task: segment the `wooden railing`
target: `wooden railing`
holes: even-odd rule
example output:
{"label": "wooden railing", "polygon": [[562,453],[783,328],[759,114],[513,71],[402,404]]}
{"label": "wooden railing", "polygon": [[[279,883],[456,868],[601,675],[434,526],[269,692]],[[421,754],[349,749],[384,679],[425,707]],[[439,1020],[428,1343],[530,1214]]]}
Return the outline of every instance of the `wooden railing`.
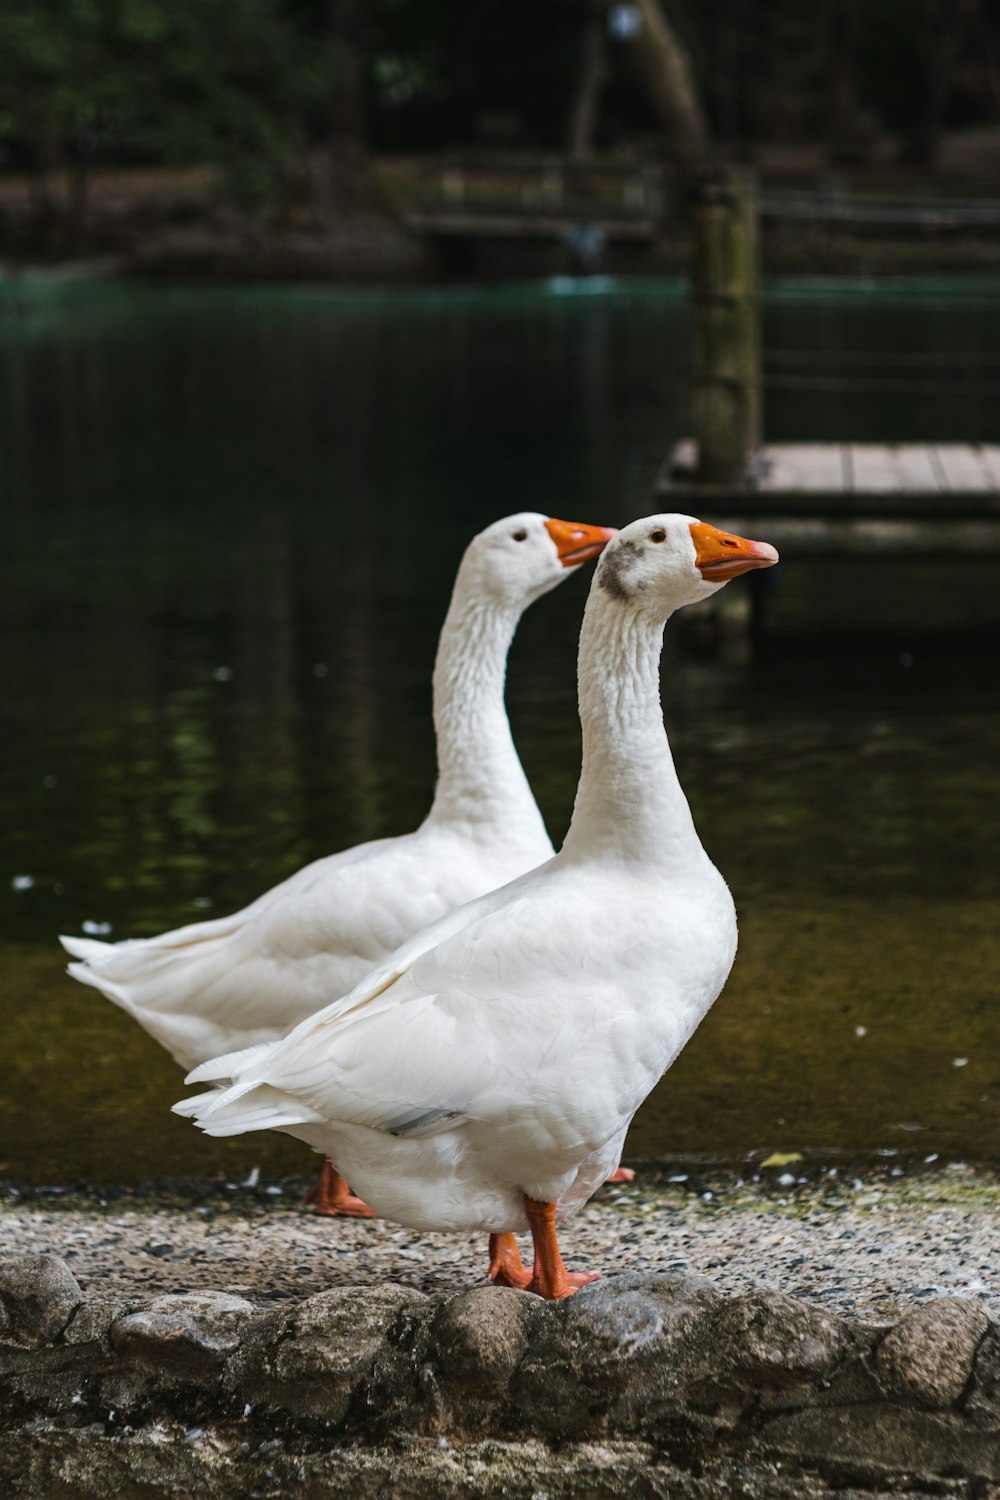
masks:
{"label": "wooden railing", "polygon": [[555,232],[573,225],[594,225],[611,237],[633,233],[642,238],[658,234],[665,212],[664,172],[660,165],[641,161],[576,163],[564,157],[548,156],[510,158],[466,155],[445,157],[424,163],[417,201],[408,216],[414,227],[440,233],[498,232],[512,235]]}

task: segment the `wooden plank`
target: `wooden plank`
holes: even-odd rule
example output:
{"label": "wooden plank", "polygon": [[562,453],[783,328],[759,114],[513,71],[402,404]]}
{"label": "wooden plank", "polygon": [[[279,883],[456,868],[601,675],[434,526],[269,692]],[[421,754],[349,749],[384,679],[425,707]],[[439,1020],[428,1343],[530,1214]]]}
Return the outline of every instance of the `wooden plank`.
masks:
{"label": "wooden plank", "polygon": [[926,445],[885,445],[851,444],[851,459],[855,492],[937,493],[941,489]]}
{"label": "wooden plank", "polygon": [[994,488],[1000,489],[1000,446],[982,444],[984,445],[974,445],[980,458],[986,467],[992,478]]}
{"label": "wooden plank", "polygon": [[938,445],[930,444],[927,449],[928,454],[940,492],[950,492],[951,488],[945,468],[940,456]]}
{"label": "wooden plank", "polygon": [[1000,445],[931,445],[769,444],[758,450],[751,467],[752,480],[749,487],[703,483],[695,470],[696,448],[689,438],[678,443],[656,482],[656,491],[677,506],[697,511],[701,504],[719,505],[745,516],[770,514],[801,518],[906,522],[922,525],[935,520],[984,522],[1000,516]]}
{"label": "wooden plank", "polygon": [[844,478],[840,447],[832,444],[779,444],[762,446],[761,456],[759,489],[765,492],[790,490],[804,491],[841,492],[844,488]]}
{"label": "wooden plank", "polygon": [[885,492],[895,490],[897,486],[894,466],[890,463],[887,448],[873,445],[852,444],[850,450],[855,492]]}
{"label": "wooden plank", "polygon": [[850,444],[842,444],[840,448],[844,487],[845,492],[854,492],[854,470]]}
{"label": "wooden plank", "polygon": [[894,446],[891,451],[899,478],[898,488],[904,493],[912,492],[919,493],[933,492],[940,493],[942,488],[939,468],[934,463],[931,446],[927,444]]}
{"label": "wooden plank", "polygon": [[658,223],[649,219],[622,217],[600,219],[555,215],[548,213],[533,215],[456,209],[452,211],[444,209],[439,212],[409,212],[403,220],[413,231],[442,236],[495,238],[501,239],[520,238],[562,239],[568,229],[583,222],[598,231],[608,240],[629,241],[654,240],[661,232]]}
{"label": "wooden plank", "polygon": [[957,444],[937,444],[936,449],[937,457],[946,477],[949,492],[979,492],[997,489],[1000,485],[992,478],[987,464],[984,460],[979,445]]}

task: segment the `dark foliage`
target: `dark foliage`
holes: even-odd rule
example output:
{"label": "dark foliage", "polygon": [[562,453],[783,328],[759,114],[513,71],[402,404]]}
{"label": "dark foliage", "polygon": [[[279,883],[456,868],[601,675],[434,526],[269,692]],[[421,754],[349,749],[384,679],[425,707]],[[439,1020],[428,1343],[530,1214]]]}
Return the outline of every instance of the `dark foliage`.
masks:
{"label": "dark foliage", "polygon": [[[283,164],[307,145],[349,136],[383,151],[420,151],[468,145],[563,148],[589,19],[623,7],[592,0],[366,0],[6,0],[0,11],[0,146],[8,163],[38,169],[69,165],[82,179],[88,161],[203,162],[223,164],[248,200],[268,198]],[[861,160],[875,142],[888,143],[901,160],[931,161],[941,129],[994,122],[1000,112],[1000,12],[992,0],[683,0],[659,0],[672,32],[686,46],[714,139],[747,151],[759,142],[820,143],[831,160]],[[607,36],[595,144],[605,148],[657,137],[662,129],[626,58],[627,47]]]}

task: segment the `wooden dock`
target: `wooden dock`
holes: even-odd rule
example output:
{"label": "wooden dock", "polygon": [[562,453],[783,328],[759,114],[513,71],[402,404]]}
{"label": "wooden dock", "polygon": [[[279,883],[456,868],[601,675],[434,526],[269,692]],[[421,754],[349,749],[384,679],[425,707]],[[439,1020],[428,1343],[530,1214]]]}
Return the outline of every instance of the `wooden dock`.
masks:
{"label": "wooden dock", "polygon": [[582,226],[602,241],[653,242],[663,234],[664,194],[663,168],[643,160],[577,163],[559,156],[503,158],[486,154],[428,159],[423,168],[418,199],[404,214],[406,224],[413,230],[436,238],[562,240]]}
{"label": "wooden dock", "polygon": [[612,216],[589,209],[567,209],[562,212],[529,211],[513,208],[504,211],[470,210],[443,205],[432,209],[411,211],[404,215],[406,226],[415,232],[437,238],[563,241],[578,224],[600,237],[601,242],[653,243],[662,235],[659,219],[646,216],[624,214]]}
{"label": "wooden dock", "polygon": [[762,441],[763,364],[759,329],[758,199],[752,174],[731,165],[706,176],[698,185],[693,202],[692,319],[693,329],[692,436],[676,445],[655,482],[655,499],[664,508],[699,515],[731,530],[752,529],[788,553],[843,553],[981,555],[984,545],[1000,553],[1000,448],[998,444],[929,442],[909,444],[843,442],[782,444]]}
{"label": "wooden dock", "polygon": [[846,443],[814,444],[762,444],[752,453],[746,485],[713,484],[698,480],[698,449],[691,439],[677,444],[659,477],[655,491],[661,504],[704,515],[722,525],[752,516],[775,544],[796,551],[830,550],[960,553],[985,540],[1000,541],[1000,445],[935,443],[901,445]]}

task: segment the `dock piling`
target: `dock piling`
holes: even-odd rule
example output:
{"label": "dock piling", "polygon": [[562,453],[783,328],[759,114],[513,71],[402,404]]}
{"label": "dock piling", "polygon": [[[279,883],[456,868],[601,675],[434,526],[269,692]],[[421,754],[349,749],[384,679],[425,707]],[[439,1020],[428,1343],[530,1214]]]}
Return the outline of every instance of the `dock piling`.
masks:
{"label": "dock piling", "polygon": [[752,173],[742,168],[728,167],[707,172],[696,184],[693,211],[693,367],[692,420],[700,482],[742,486],[749,484],[751,461],[761,437],[761,398],[756,180]]}

